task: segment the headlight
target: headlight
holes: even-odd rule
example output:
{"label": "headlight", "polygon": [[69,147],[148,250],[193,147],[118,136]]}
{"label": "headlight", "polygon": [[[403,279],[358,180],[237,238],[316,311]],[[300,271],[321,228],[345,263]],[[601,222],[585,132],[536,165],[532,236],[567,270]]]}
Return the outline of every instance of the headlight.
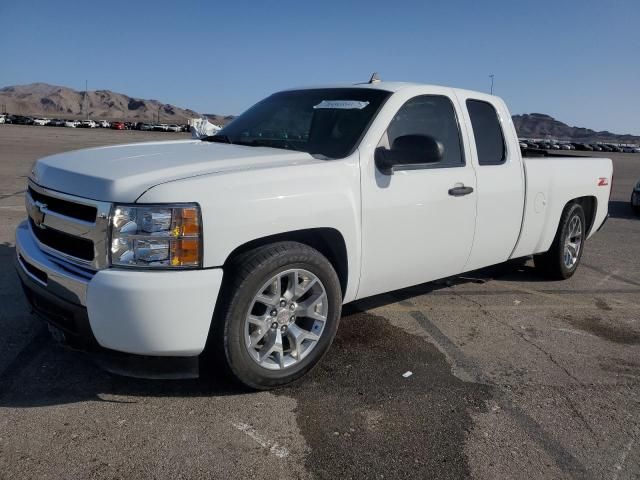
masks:
{"label": "headlight", "polygon": [[111,223],[111,234],[110,263],[114,266],[153,267],[168,268],[190,268],[202,266],[200,210],[197,205],[190,204],[186,205],[114,205]]}

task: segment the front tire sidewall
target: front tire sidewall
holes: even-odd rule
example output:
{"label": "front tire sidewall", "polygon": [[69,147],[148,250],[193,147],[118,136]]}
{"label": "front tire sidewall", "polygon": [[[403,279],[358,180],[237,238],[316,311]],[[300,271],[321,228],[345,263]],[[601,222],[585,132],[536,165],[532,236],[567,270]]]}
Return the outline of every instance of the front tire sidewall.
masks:
{"label": "front tire sidewall", "polygon": [[[259,389],[271,388],[293,382],[305,374],[315,366],[330,347],[338,327],[341,311],[342,298],[338,279],[329,262],[318,254],[318,257],[305,253],[301,255],[283,255],[273,258],[253,271],[240,285],[232,299],[225,319],[224,338],[225,355],[229,367],[236,378],[249,387]],[[322,335],[314,348],[303,360],[288,368],[281,370],[269,370],[258,365],[250,355],[245,344],[245,324],[248,311],[258,290],[267,281],[278,273],[290,269],[301,269],[308,270],[319,278],[325,288],[328,304],[327,320]]]}

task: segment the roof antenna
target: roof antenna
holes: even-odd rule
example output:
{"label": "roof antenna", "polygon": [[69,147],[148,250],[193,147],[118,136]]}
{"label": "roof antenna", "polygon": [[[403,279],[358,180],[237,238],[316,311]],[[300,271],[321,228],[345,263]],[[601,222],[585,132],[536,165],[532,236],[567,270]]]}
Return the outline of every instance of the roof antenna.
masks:
{"label": "roof antenna", "polygon": [[374,72],[371,76],[368,82],[369,84],[373,84],[381,82],[381,81],[377,72]]}

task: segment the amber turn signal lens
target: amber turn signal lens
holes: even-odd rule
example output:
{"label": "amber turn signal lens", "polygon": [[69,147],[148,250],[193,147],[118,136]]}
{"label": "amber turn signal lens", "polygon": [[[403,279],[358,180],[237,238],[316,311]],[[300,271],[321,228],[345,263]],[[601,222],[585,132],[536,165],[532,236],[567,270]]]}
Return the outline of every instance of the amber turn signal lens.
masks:
{"label": "amber turn signal lens", "polygon": [[171,242],[171,266],[198,266],[200,259],[200,241],[197,239],[192,239],[187,238],[183,239],[176,239]]}
{"label": "amber turn signal lens", "polygon": [[174,237],[187,236],[197,236],[200,232],[199,217],[197,208],[183,208],[181,209],[174,209],[173,226],[171,230]]}

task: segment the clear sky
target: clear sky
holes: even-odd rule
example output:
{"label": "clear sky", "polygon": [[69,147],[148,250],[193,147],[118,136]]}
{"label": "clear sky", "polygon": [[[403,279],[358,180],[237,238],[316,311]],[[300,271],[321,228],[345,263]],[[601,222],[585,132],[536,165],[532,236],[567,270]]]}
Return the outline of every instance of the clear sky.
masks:
{"label": "clear sky", "polygon": [[544,112],[572,125],[624,133],[640,134],[640,0],[543,0],[527,2],[515,0],[367,1],[135,1],[1,0],[0,5],[0,86],[44,81],[83,90],[86,79],[90,89],[108,89],[137,97],[151,98],[208,113],[237,114],[271,92],[292,86],[364,81],[376,70],[383,79],[422,82],[489,91],[489,74],[495,74],[495,93],[505,98],[513,113]]}

